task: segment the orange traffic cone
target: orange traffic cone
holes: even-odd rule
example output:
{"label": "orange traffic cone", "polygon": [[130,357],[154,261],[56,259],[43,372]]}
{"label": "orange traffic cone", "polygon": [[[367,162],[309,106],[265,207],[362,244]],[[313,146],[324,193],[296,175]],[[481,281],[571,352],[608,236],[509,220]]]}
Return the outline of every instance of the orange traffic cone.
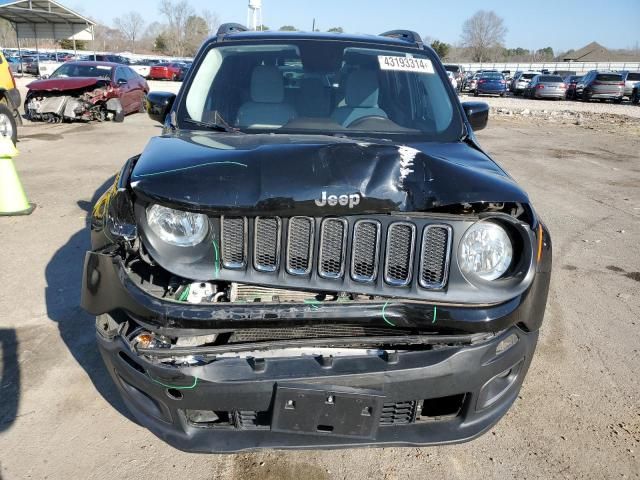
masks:
{"label": "orange traffic cone", "polygon": [[13,159],[18,153],[10,137],[0,136],[0,216],[27,215],[31,213],[35,208],[35,204],[29,204],[23,188],[13,164]]}

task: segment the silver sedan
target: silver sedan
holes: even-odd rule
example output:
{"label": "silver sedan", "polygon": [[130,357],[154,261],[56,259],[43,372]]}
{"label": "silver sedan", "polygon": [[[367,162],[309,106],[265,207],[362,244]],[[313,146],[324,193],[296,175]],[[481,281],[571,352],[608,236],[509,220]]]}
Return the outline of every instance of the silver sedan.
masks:
{"label": "silver sedan", "polygon": [[536,75],[527,86],[524,91],[524,96],[534,99],[548,98],[559,99],[564,99],[566,94],[566,85],[561,77],[556,75]]}

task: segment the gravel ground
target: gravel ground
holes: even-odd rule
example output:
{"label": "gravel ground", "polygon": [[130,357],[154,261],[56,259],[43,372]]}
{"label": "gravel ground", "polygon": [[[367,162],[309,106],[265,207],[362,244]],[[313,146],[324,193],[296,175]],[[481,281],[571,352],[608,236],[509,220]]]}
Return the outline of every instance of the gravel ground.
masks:
{"label": "gravel ground", "polygon": [[464,93],[460,95],[461,101],[480,101],[488,103],[493,109],[499,109],[510,110],[515,113],[519,113],[526,109],[530,111],[561,112],[573,112],[602,114],[621,115],[636,118],[640,118],[640,106],[625,102],[621,104],[615,104],[611,102],[602,103],[598,101],[593,101],[586,103],[580,101],[554,100],[543,99],[539,100],[527,99],[520,96],[508,96],[504,97],[492,96],[485,96],[475,97],[469,94]]}
{"label": "gravel ground", "polygon": [[87,220],[91,206],[125,159],[139,152],[150,136],[159,134],[159,126],[140,114],[127,117],[124,123],[45,125],[26,125],[20,132],[20,152],[16,164],[29,198],[39,206],[31,216],[0,218],[0,277],[3,281],[0,309],[0,473],[2,479],[161,479],[306,480],[347,479],[351,480],[423,478],[448,479],[571,479],[640,479],[640,320],[640,186],[640,137],[602,131],[598,136],[580,126],[565,124],[562,129],[550,128],[548,122],[516,116],[491,118],[488,128],[478,133],[479,141],[530,193],[532,200],[550,228],[554,244],[554,271],[546,314],[537,351],[520,396],[510,412],[491,431],[471,443],[433,448],[396,448],[290,452],[270,451],[232,455],[191,455],[174,450],[131,419],[108,376],[95,346],[93,319],[78,307],[83,257],[89,243]]}

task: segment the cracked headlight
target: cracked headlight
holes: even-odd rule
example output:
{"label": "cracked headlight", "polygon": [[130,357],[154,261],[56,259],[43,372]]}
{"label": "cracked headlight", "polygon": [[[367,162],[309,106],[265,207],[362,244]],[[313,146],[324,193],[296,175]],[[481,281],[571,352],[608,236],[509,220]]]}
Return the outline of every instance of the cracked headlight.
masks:
{"label": "cracked headlight", "polygon": [[459,244],[458,261],[461,271],[468,277],[486,280],[494,280],[502,276],[510,266],[513,256],[513,249],[511,241],[505,229],[495,223],[481,221],[473,225],[466,231]]}
{"label": "cracked headlight", "polygon": [[172,245],[184,247],[197,245],[203,241],[207,235],[208,231],[208,219],[206,215],[172,209],[155,204],[147,208],[146,212],[148,225],[159,238]]}

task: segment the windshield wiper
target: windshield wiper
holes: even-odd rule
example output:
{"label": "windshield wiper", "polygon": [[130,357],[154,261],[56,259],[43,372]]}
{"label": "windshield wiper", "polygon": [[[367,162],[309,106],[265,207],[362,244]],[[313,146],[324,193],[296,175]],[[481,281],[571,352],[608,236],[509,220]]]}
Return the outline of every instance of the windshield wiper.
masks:
{"label": "windshield wiper", "polygon": [[213,112],[214,116],[214,120],[211,122],[205,122],[196,120],[189,118],[185,118],[183,122],[212,130],[224,132],[236,133],[240,133],[240,130],[229,125],[220,114],[219,114],[217,110]]}

